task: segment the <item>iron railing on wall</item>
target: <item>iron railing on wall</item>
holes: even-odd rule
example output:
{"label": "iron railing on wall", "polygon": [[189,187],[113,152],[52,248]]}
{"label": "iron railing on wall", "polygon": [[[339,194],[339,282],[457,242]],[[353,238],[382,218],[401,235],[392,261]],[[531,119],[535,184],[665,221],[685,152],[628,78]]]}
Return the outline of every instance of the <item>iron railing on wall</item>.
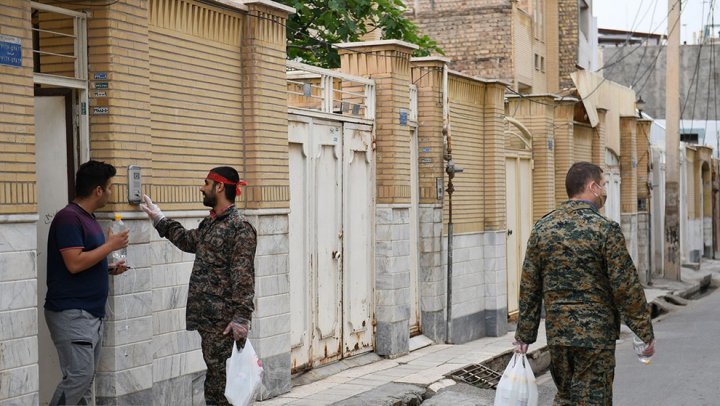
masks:
{"label": "iron railing on wall", "polygon": [[350,116],[373,120],[375,116],[375,82],[370,79],[354,76],[293,61],[287,61],[288,106],[292,108],[309,109],[326,113]]}

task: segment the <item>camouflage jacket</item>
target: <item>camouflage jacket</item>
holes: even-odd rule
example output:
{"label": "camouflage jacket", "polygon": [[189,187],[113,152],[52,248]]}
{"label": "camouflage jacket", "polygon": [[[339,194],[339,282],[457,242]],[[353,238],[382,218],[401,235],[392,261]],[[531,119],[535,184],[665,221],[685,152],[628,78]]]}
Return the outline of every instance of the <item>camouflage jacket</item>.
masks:
{"label": "camouflage jacket", "polygon": [[520,314],[515,338],[527,344],[535,342],[541,315],[541,305],[544,300],[546,314],[546,332],[549,345],[556,345],[613,349],[619,334],[621,318],[643,341],[648,342],[654,338],[649,307],[627,248],[621,228],[617,223],[604,217],[588,202],[570,200],[561,204],[559,208],[545,216],[536,223],[529,238],[522,273],[520,292]]}
{"label": "camouflage jacket", "polygon": [[186,313],[187,330],[215,331],[224,329],[230,321],[250,322],[254,307],[254,259],[256,248],[256,231],[238,211],[235,207],[231,206],[215,218],[209,216],[202,220],[197,229],[187,230],[177,221],[164,218],[155,226],[161,237],[165,237],[181,250],[196,254],[189,283]]}

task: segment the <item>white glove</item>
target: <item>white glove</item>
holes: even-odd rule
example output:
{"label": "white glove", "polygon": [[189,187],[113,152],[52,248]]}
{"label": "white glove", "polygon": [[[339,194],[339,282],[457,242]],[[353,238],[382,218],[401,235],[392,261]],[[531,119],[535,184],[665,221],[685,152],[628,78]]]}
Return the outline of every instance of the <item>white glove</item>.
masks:
{"label": "white glove", "polygon": [[146,213],[153,222],[154,227],[158,222],[162,220],[165,216],[157,205],[153,203],[150,197],[146,195],[143,195],[144,202],[139,205],[140,209]]}

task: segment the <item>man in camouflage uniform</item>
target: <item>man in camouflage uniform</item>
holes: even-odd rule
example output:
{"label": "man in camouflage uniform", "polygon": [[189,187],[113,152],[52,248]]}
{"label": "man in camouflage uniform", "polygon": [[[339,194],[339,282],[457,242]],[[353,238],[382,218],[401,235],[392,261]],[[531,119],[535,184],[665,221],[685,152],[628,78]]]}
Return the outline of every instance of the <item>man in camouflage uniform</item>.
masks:
{"label": "man in camouflage uniform", "polygon": [[578,162],[571,167],[566,178],[566,189],[570,199],[545,216],[536,223],[529,238],[523,269],[520,290],[520,314],[515,338],[518,352],[526,353],[529,344],[535,342],[541,314],[541,305],[544,300],[546,313],[546,332],[551,358],[551,373],[558,390],[553,405],[611,405],[615,362],[615,342],[619,337],[621,319],[649,346],[644,354],[651,356],[654,352],[654,336],[649,308],[619,225],[598,213],[606,200],[605,181],[601,168],[588,162]]}
{"label": "man in camouflage uniform", "polygon": [[240,186],[247,184],[240,180],[237,171],[230,167],[218,167],[211,170],[200,189],[204,197],[203,204],[212,208],[209,216],[202,220],[197,229],[187,230],[179,222],[166,218],[148,196],[144,196],[145,202],[141,207],[151,218],[161,237],[165,237],[181,250],[195,254],[195,260],[190,278],[186,311],[186,326],[188,330],[196,330],[200,333],[203,356],[207,366],[205,385],[205,397],[207,405],[229,405],[224,395],[226,379],[226,359],[231,356],[233,339],[242,347],[249,331],[254,305],[254,259],[256,248],[256,231],[238,211],[234,205],[235,197],[240,194]]}

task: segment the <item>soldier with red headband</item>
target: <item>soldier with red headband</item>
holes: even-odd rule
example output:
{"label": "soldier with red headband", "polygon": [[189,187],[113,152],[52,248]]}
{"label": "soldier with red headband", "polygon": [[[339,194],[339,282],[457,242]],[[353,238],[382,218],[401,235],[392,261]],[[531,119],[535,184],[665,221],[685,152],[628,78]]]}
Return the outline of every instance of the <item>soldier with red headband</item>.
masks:
{"label": "soldier with red headband", "polygon": [[233,339],[242,347],[248,334],[254,307],[254,259],[256,248],[256,231],[234,205],[235,197],[240,195],[240,187],[245,185],[234,168],[224,166],[212,169],[208,174],[200,190],[203,195],[203,204],[211,208],[209,215],[201,221],[197,229],[187,230],[179,222],[166,218],[156,204],[146,195],[140,207],[151,219],[160,236],[166,238],[183,251],[195,254],[195,260],[190,278],[186,311],[187,330],[197,330],[201,335],[203,356],[207,366],[205,385],[205,398],[208,405],[228,405],[224,395],[226,377],[225,360],[231,356]]}

